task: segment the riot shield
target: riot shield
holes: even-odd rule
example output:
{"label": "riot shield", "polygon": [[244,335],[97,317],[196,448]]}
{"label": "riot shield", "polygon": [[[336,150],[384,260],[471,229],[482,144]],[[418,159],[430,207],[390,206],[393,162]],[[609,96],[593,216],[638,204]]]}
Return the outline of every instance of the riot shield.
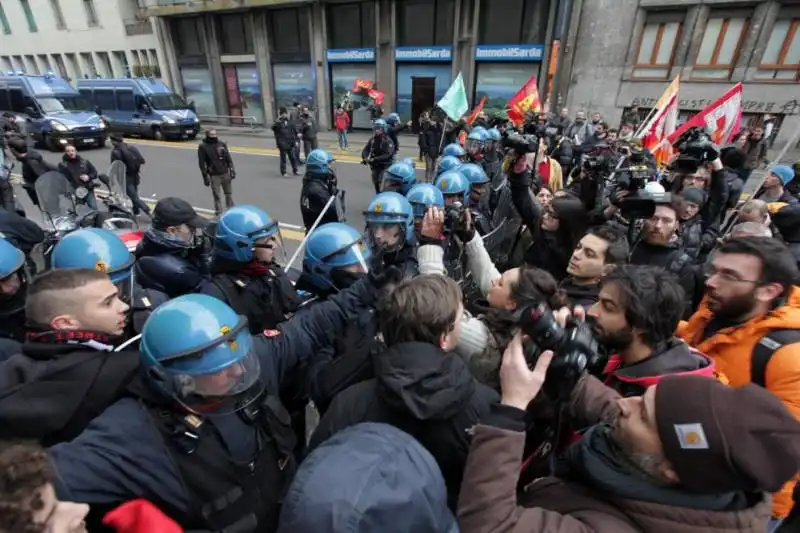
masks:
{"label": "riot shield", "polygon": [[74,207],[74,188],[68,179],[61,173],[57,171],[50,171],[43,174],[36,180],[34,187],[39,199],[40,207],[48,216],[51,220],[68,214]]}

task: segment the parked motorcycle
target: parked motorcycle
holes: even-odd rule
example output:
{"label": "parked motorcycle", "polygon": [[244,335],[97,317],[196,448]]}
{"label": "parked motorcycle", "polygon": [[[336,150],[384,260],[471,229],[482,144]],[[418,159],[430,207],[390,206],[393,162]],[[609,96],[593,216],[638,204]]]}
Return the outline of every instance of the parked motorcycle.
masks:
{"label": "parked motorcycle", "polygon": [[127,195],[126,186],[125,165],[120,161],[115,161],[110,166],[105,183],[109,190],[108,194],[102,197],[102,201],[106,206],[108,213],[98,212],[95,222],[95,226],[118,232],[138,229],[138,223],[133,211],[133,203]]}

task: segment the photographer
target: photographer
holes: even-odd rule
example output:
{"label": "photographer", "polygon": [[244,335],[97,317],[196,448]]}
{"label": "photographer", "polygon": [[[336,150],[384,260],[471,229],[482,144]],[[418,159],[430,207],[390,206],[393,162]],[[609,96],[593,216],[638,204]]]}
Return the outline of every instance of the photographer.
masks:
{"label": "photographer", "polygon": [[[800,470],[800,449],[795,445],[800,435],[800,424],[771,393],[755,387],[730,388],[713,379],[697,376],[669,376],[647,390],[644,396],[623,398],[590,376],[583,376],[573,389],[565,409],[570,418],[594,425],[568,450],[558,469],[558,478],[540,478],[517,493],[519,466],[525,442],[524,423],[525,409],[540,392],[560,358],[547,351],[530,371],[519,334],[506,350],[501,371],[502,401],[476,426],[460,492],[458,519],[461,532],[558,533],[570,531],[586,533],[618,533],[706,531],[766,532],[770,501],[768,494]],[[736,413],[736,417],[720,417],[719,412]],[[569,313],[559,313],[562,325]]]}
{"label": "photographer", "polygon": [[719,237],[719,223],[716,222],[707,227],[703,222],[701,215],[702,208],[707,202],[706,192],[702,189],[693,187],[688,187],[683,189],[677,200],[679,224],[679,234],[683,244],[683,248],[695,262],[702,263],[713,248]]}
{"label": "photographer", "polygon": [[542,215],[535,226],[527,226],[533,241],[524,254],[525,263],[542,269],[548,272],[557,280],[563,280],[567,274],[567,269],[572,252],[587,229],[587,213],[582,203],[578,199],[565,197],[553,199],[549,207],[540,211]]}
{"label": "photographer", "polygon": [[550,157],[556,160],[560,163],[563,175],[569,175],[572,167],[573,153],[573,145],[569,138],[563,135],[563,128],[555,127],[552,138],[548,136],[548,152]]}
{"label": "photographer", "polygon": [[658,382],[663,376],[675,374],[715,377],[715,366],[712,360],[691,348],[681,340],[673,337],[681,318],[685,295],[676,278],[657,267],[625,265],[616,268],[603,279],[598,299],[587,312],[593,320],[592,327],[596,339],[606,352],[611,356],[604,370],[606,385],[614,389],[622,396],[641,396],[652,385]]}

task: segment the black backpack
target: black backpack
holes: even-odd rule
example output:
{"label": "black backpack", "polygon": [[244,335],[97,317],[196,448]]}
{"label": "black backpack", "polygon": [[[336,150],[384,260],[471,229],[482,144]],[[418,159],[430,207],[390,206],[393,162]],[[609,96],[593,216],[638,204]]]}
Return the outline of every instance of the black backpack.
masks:
{"label": "black backpack", "polygon": [[800,343],[800,330],[794,329],[776,329],[763,336],[755,346],[752,353],[751,368],[751,382],[766,388],[766,372],[767,366],[773,354],[785,345]]}

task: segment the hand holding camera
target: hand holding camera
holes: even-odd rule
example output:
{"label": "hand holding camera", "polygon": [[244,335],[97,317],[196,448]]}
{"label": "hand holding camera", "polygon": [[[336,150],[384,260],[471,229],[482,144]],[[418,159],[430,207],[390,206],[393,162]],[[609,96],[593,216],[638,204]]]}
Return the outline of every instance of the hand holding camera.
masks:
{"label": "hand holding camera", "polygon": [[434,206],[432,206],[425,212],[422,223],[421,234],[424,239],[436,242],[441,241],[444,229],[445,219],[444,211]]}

